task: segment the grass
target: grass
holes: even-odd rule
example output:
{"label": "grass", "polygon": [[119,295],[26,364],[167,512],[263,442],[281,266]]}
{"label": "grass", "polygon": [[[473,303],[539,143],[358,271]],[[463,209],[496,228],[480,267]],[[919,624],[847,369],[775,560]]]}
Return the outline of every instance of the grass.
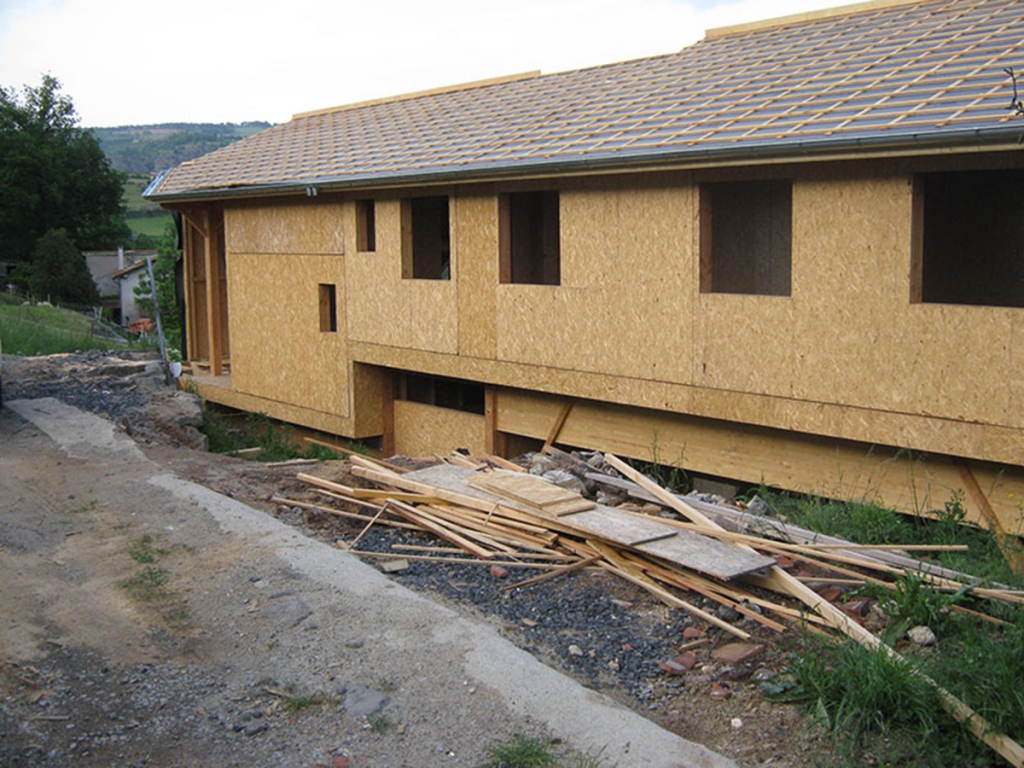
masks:
{"label": "grass", "polygon": [[[978,600],[967,587],[952,595],[930,589],[920,575],[908,572],[896,579],[891,588],[867,585],[861,592],[877,599],[890,619],[881,637],[890,646],[896,645],[907,661],[903,663],[851,642],[838,646],[806,637],[792,659],[788,681],[776,687],[775,691],[792,686],[782,695],[803,705],[834,736],[838,756],[849,765],[862,765],[868,754],[881,766],[960,766],[991,759],[991,752],[945,713],[927,676],[979,713],[997,730],[1020,742],[1024,731],[1024,607],[1007,602]],[[815,497],[773,493],[761,487],[758,492],[785,521],[864,544],[967,544],[967,552],[940,552],[928,559],[944,566],[1019,589],[1024,587],[1024,577],[1012,573],[993,535],[965,521],[965,511],[957,494],[928,516],[907,516],[867,503],[843,502]],[[938,643],[927,650],[902,642],[907,630],[925,624],[937,634]],[[1006,623],[995,624],[955,610],[959,606],[981,611]]]}
{"label": "grass", "polygon": [[550,742],[536,737],[520,734],[516,734],[508,740],[491,744],[487,750],[488,760],[478,768],[599,768],[606,764],[602,756],[604,748],[595,753],[558,752],[554,750]]}
{"label": "grass", "polygon": [[307,695],[303,694],[297,694],[286,696],[281,698],[282,705],[289,714],[297,715],[311,708],[325,705],[328,701],[327,696],[321,692]]}
{"label": "grass", "polygon": [[167,554],[167,550],[154,548],[152,544],[152,537],[147,534],[140,537],[134,542],[128,551],[129,556],[138,563],[143,564],[151,564],[155,562],[157,557],[164,554]]}
{"label": "grass", "polygon": [[130,595],[143,602],[151,602],[168,598],[171,594],[164,588],[171,576],[167,570],[151,565],[147,565],[132,577],[123,582],[122,585]]}
{"label": "grass", "polygon": [[37,306],[22,306],[20,297],[16,303],[6,300],[0,302],[0,336],[4,353],[27,356],[44,355],[97,349],[104,350],[124,349],[129,345],[125,342],[97,335],[97,325],[89,316],[57,307]]}
{"label": "grass", "polygon": [[[342,455],[324,446],[312,444],[302,449],[292,439],[292,430],[288,425],[277,423],[265,413],[250,413],[243,416],[228,413],[207,407],[204,411],[202,429],[209,441],[209,451],[217,453],[229,453],[251,448],[261,448],[257,457],[259,461],[271,462],[302,458],[320,460],[342,459]],[[354,446],[352,451],[367,452],[360,446]]]}

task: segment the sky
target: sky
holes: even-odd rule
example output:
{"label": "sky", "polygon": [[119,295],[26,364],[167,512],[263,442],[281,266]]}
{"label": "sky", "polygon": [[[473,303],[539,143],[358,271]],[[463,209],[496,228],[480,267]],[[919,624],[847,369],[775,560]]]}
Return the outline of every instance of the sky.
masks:
{"label": "sky", "polygon": [[9,90],[38,85],[46,72],[58,78],[85,128],[175,122],[286,122],[296,113],[533,70],[548,73],[673,52],[702,38],[706,29],[842,5],[844,0],[433,0],[177,0],[0,0],[0,86]]}

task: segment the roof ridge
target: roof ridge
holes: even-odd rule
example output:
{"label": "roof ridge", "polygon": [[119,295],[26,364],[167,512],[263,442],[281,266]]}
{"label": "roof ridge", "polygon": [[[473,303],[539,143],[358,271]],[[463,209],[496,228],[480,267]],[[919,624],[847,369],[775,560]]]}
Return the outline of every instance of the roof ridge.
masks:
{"label": "roof ridge", "polygon": [[821,9],[709,29],[705,31],[705,41],[733,35],[784,27],[807,22],[818,21],[907,5],[919,4],[931,0],[867,0],[867,1]]}
{"label": "roof ridge", "polygon": [[540,69],[525,72],[450,85],[374,99],[303,112],[294,114],[292,119],[305,118],[404,101],[425,97],[520,81],[537,78],[541,75]]}

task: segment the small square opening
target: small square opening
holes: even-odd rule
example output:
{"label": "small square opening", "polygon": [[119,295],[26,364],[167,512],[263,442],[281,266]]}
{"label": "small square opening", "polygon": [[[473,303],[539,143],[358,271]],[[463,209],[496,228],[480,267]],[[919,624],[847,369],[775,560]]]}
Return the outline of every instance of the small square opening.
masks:
{"label": "small square opening", "polygon": [[791,295],[792,182],[784,180],[767,180],[705,184],[700,187],[700,226],[701,292],[785,296]]}

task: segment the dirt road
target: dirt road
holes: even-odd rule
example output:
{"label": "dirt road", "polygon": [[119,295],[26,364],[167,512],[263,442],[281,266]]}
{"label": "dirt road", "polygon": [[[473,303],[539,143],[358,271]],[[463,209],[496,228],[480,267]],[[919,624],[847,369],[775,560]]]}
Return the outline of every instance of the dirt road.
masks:
{"label": "dirt road", "polygon": [[397,585],[348,554],[309,539],[267,515],[177,477],[151,460],[108,422],[48,398],[5,404],[0,422],[0,765],[190,766],[195,765],[293,766],[338,765],[421,768],[480,765],[488,745],[517,733],[555,736],[580,753],[603,751],[604,766],[731,766],[732,762],[685,741],[549,669],[501,638],[492,626],[468,620]]}

